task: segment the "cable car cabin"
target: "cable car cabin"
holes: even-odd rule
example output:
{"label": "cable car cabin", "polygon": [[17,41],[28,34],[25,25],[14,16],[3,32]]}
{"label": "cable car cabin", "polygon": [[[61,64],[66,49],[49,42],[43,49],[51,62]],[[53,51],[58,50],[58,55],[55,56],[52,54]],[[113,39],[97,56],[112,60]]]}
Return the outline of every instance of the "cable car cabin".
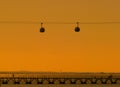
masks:
{"label": "cable car cabin", "polygon": [[75,27],[75,32],[79,32],[80,30],[80,28],[79,27]]}
{"label": "cable car cabin", "polygon": [[45,28],[43,27],[41,27],[40,30],[41,33],[45,32]]}

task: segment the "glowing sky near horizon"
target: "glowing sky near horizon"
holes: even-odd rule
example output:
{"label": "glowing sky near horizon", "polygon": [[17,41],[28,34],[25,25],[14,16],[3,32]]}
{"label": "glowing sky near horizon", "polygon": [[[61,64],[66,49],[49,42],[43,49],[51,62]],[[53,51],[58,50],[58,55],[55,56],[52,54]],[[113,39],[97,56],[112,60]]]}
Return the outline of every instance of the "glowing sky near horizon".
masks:
{"label": "glowing sky near horizon", "polygon": [[[120,72],[119,65],[120,67],[120,24],[80,24],[81,32],[77,33],[74,32],[74,28],[77,24],[46,24],[42,25],[46,28],[46,33],[39,33],[40,24],[4,24],[0,23],[0,71],[51,71],[60,72],[58,71],[67,72]],[[56,22],[100,22],[120,22],[120,10],[119,0],[1,0],[0,5],[0,21],[30,21],[37,22],[41,21]]]}

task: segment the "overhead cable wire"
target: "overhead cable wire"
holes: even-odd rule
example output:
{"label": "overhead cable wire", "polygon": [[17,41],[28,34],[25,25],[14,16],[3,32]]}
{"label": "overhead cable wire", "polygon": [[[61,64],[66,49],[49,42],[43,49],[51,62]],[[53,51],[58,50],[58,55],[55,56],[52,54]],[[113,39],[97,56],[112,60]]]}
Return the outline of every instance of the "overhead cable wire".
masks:
{"label": "overhead cable wire", "polygon": [[84,24],[120,24],[120,22],[111,22],[113,21],[109,22],[78,22],[80,21],[76,22],[46,22],[32,21],[0,21],[0,24],[42,24],[40,23],[49,24],[77,24],[75,23]]}

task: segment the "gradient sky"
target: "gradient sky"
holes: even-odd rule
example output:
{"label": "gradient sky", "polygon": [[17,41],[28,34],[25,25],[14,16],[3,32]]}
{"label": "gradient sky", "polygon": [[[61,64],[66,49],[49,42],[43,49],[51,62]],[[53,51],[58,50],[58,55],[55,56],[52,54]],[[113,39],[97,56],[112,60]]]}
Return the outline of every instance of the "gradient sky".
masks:
{"label": "gradient sky", "polygon": [[[120,72],[120,24],[80,24],[81,32],[77,33],[74,32],[74,28],[77,24],[43,24],[47,31],[44,33],[39,33],[40,24],[4,24],[0,23],[0,71],[44,71],[67,72]],[[113,22],[120,22],[120,0],[0,0],[0,21],[30,21],[37,22],[41,21],[56,22],[100,22],[112,21]]]}

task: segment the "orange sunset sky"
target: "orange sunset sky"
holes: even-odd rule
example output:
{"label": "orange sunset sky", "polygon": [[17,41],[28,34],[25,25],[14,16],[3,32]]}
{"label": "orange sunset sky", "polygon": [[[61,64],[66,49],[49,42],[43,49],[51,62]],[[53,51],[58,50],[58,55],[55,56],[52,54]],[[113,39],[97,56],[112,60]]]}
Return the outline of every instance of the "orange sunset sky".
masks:
{"label": "orange sunset sky", "polygon": [[[120,72],[120,24],[80,24],[81,32],[77,33],[73,31],[76,24],[46,24],[42,25],[47,29],[45,33],[39,33],[40,24],[8,24],[0,23],[0,71],[44,71],[67,72]],[[0,21],[28,21],[37,22],[41,21],[54,22],[78,22],[76,21],[83,22],[120,22],[120,0],[0,0]]]}

